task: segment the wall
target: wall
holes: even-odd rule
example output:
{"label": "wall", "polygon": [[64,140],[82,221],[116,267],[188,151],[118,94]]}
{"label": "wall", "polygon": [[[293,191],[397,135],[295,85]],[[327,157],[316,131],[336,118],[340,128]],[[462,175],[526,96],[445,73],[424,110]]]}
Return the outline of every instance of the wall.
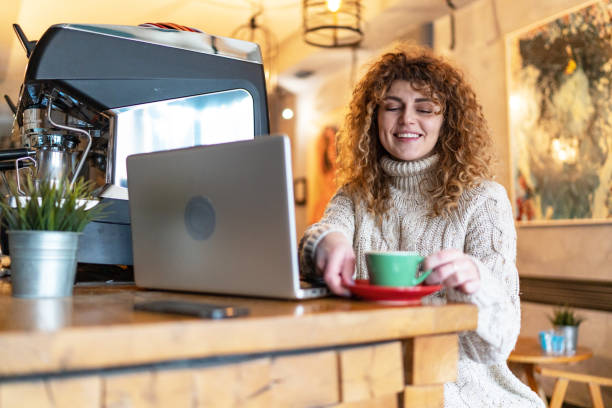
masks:
{"label": "wall", "polygon": [[[294,163],[294,177],[307,177],[308,199],[307,206],[312,205],[313,191],[316,187],[312,184],[316,178],[313,173],[318,164],[318,158],[316,152],[316,141],[323,128],[328,125],[341,125],[345,106],[347,105],[351,89],[350,70],[351,57],[350,52],[345,51],[345,67],[326,77],[304,80],[297,84],[292,84],[297,95],[296,108],[295,148],[297,152]],[[304,229],[308,226],[307,217],[309,210],[301,213],[296,211],[296,219],[298,226],[298,240],[302,236]]]}
{"label": "wall", "polygon": [[[12,32],[13,31],[12,24],[16,22],[20,8],[20,0],[3,2],[2,9],[2,13],[0,13],[0,87],[2,100],[0,100],[0,146],[2,146],[3,138],[9,137],[12,126],[13,115],[8,106],[4,100],[4,95],[8,95],[14,104],[17,103],[19,87],[20,83],[11,79],[16,76],[20,78],[22,69],[18,71],[11,67],[10,60],[20,56],[25,62],[25,54],[21,47],[12,47],[15,36]],[[16,55],[13,57],[13,50]]]}
{"label": "wall", "polygon": [[[345,61],[342,68],[331,74],[321,78],[317,78],[315,82],[308,82],[298,85],[297,94],[298,92],[297,108],[298,116],[296,130],[296,145],[301,154],[297,157],[293,167],[297,172],[294,177],[304,177],[308,180],[309,200],[306,206],[311,206],[315,203],[311,200],[315,195],[315,188],[314,183],[318,178],[315,173],[319,165],[320,159],[317,154],[317,138],[325,126],[329,125],[342,126],[346,108],[349,102],[353,84],[353,77],[352,66],[353,57],[348,50],[343,50]],[[354,77],[358,78],[365,62],[372,57],[373,53],[363,51],[356,56]],[[308,225],[307,215],[311,213],[310,207],[305,213],[296,215],[296,217],[303,216],[302,220],[298,220],[298,225],[303,225],[303,229],[298,229],[298,237],[302,235],[304,230]]]}
{"label": "wall", "polygon": [[[510,192],[511,187],[510,158],[511,139],[508,131],[506,77],[506,59],[505,40],[507,35],[569,10],[592,2],[561,0],[544,0],[537,2],[530,0],[479,0],[455,12],[455,47],[451,50],[450,16],[437,20],[434,25],[434,48],[439,52],[447,55],[461,67],[473,84],[482,104],[496,143],[496,148],[500,161],[497,171],[498,179]],[[612,223],[606,224],[581,224],[528,227],[518,224],[518,263],[520,276],[539,276],[563,278],[592,279],[612,281]],[[598,311],[577,310],[588,319],[580,328],[580,344],[588,346],[594,350],[595,358],[575,366],[570,369],[612,377],[612,349],[609,344],[612,337],[612,314]],[[551,312],[552,306],[524,302],[522,335],[536,336],[538,331],[550,327],[546,316]],[[567,398],[569,402],[585,406],[591,406],[586,386],[570,383]],[[604,393],[604,398],[608,405],[612,405],[612,391],[609,387]],[[549,396],[553,385],[545,381],[545,389]]]}

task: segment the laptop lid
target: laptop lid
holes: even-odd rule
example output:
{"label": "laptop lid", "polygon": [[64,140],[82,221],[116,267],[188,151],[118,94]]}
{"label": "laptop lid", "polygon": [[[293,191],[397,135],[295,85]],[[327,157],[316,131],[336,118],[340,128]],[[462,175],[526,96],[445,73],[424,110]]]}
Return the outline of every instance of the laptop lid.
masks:
{"label": "laptop lid", "polygon": [[325,295],[327,291],[322,288],[300,289],[298,266],[290,144],[287,136],[265,136],[251,140],[132,155],[127,158],[129,202],[131,220],[135,283],[140,287],[213,293],[283,298],[301,298]]}

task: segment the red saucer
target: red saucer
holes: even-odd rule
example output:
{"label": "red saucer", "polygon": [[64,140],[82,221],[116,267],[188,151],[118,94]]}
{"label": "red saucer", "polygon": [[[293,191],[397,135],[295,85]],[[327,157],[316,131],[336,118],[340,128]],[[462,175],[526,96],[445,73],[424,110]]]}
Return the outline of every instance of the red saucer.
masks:
{"label": "red saucer", "polygon": [[356,280],[354,284],[345,286],[350,290],[353,295],[366,300],[375,301],[383,303],[408,305],[421,303],[421,298],[442,289],[442,285],[420,285],[412,287],[392,287],[386,286],[370,285],[368,280]]}

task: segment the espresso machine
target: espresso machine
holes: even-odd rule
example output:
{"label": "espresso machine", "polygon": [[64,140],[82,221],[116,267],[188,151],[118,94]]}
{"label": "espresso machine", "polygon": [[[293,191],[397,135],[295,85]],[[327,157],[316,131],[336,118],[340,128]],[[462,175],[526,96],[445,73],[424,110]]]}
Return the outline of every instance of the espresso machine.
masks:
{"label": "espresso machine", "polygon": [[257,44],[203,33],[137,26],[58,24],[50,27],[37,42],[29,41],[18,25],[13,26],[29,58],[18,102],[12,108],[15,114],[10,149],[0,150],[0,170],[5,171],[4,178],[17,177],[29,168],[36,180],[85,177],[96,185],[95,196],[108,205],[107,216],[89,223],[80,239],[78,263],[131,266],[132,260],[126,157],[132,154],[250,139],[269,133],[269,127],[265,83],[261,53]]}

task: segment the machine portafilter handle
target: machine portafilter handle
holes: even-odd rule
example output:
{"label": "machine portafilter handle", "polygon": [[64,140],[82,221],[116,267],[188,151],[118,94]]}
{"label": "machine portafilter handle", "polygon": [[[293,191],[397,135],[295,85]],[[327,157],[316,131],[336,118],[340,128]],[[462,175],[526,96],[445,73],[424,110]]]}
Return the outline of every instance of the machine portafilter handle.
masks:
{"label": "machine portafilter handle", "polygon": [[24,157],[35,155],[36,151],[31,149],[25,148],[17,148],[13,149],[6,149],[0,150],[0,161],[15,160]]}

